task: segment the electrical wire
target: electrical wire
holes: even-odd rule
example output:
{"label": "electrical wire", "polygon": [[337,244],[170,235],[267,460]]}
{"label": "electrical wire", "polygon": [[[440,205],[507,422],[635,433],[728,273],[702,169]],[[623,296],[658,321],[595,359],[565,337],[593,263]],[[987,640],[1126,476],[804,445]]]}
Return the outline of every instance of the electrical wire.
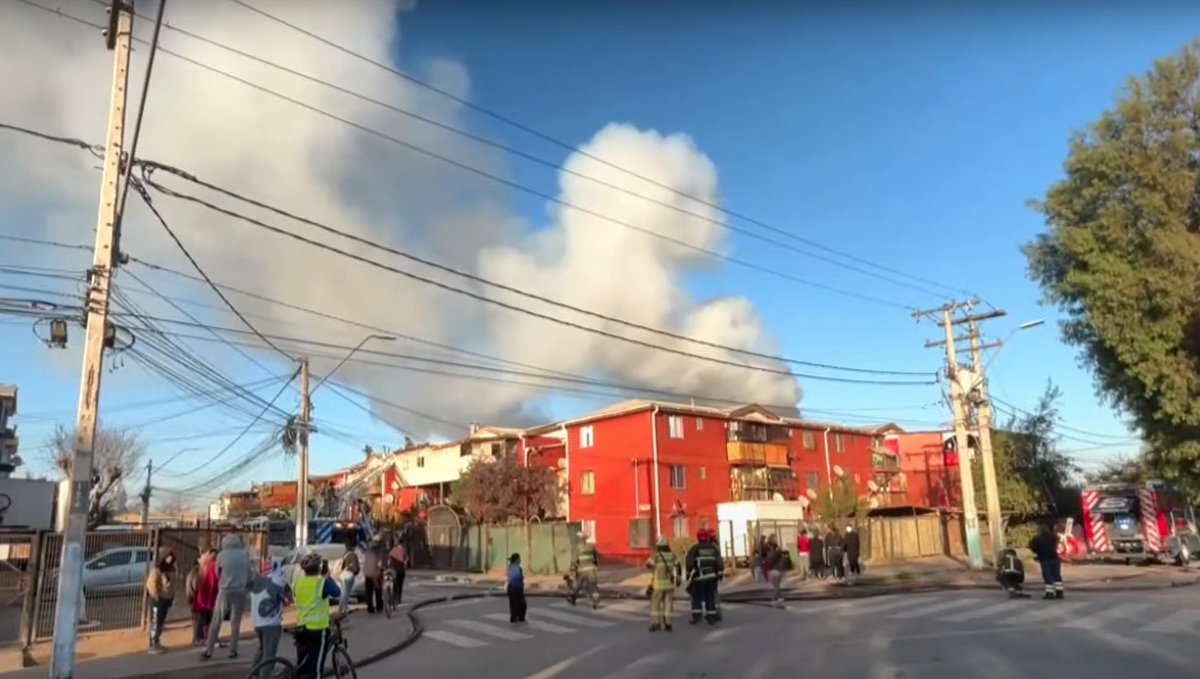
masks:
{"label": "electrical wire", "polygon": [[348,55],[449,99],[461,105],[570,152],[578,154],[588,159],[735,218],[838,256],[955,293],[965,293],[973,297],[973,293],[927,279],[902,272],[830,247],[783,229],[778,228],[742,213],[731,210],[721,205],[690,194],[680,189],[607,160],[575,145],[521,123],[515,120],[427,82],[390,65],[378,61],[313,32],[240,0],[230,0],[246,9]]}
{"label": "electrical wire", "polygon": [[[1064,424],[1060,421],[1056,421],[1055,425],[1059,428],[1069,432],[1101,439],[1110,439],[1118,441],[1140,441],[1142,437],[1138,436],[1106,434],[1087,430],[1074,427]],[[995,396],[991,396],[990,400],[1019,414],[1028,415],[1033,415],[1030,411],[1025,410]]]}

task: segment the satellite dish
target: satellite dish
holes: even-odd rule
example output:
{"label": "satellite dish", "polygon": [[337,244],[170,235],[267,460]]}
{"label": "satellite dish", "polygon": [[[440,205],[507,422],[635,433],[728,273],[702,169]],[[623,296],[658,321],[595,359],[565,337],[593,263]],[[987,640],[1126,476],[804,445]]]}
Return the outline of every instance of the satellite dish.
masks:
{"label": "satellite dish", "polygon": [[560,458],[557,462],[557,466],[561,469],[565,469],[567,466],[567,462],[566,458]]}
{"label": "satellite dish", "polygon": [[813,500],[817,499],[817,495],[816,491],[810,488],[806,492],[807,497],[812,499]]}
{"label": "satellite dish", "polygon": [[811,503],[808,497],[798,497],[798,501],[802,508],[808,508]]}
{"label": "satellite dish", "polygon": [[898,481],[902,482],[903,484],[906,480],[906,476],[904,472],[899,472],[897,475]]}
{"label": "satellite dish", "polygon": [[867,486],[871,492],[879,492],[879,485],[872,479],[867,481]]}
{"label": "satellite dish", "polygon": [[773,501],[784,501],[785,499],[783,495],[781,493],[775,492],[772,497]]}
{"label": "satellite dish", "polygon": [[833,470],[836,475],[840,477],[845,477],[845,470],[839,465],[834,465]]}

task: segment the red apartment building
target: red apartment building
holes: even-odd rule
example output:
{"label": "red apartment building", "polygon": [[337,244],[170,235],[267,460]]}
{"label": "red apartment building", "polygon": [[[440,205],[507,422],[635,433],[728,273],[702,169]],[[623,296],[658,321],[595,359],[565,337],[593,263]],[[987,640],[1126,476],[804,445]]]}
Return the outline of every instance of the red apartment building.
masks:
{"label": "red apartment building", "polygon": [[724,409],[635,399],[568,421],[527,430],[521,440],[529,463],[552,464],[562,470],[566,478],[563,514],[569,521],[579,521],[603,554],[630,557],[646,554],[658,534],[673,538],[693,535],[700,526],[715,527],[717,503],[740,500],[797,499],[840,478],[850,481],[862,496],[878,489],[884,502],[901,493],[899,460],[882,447],[882,429],[866,429],[782,417],[758,405]]}
{"label": "red apartment building", "polygon": [[[934,508],[952,508],[961,506],[961,490],[957,454],[946,444],[954,438],[954,431],[921,431],[909,432],[896,431],[887,433],[884,445],[899,457],[900,467],[906,478],[908,504]],[[968,446],[974,447],[975,436],[968,434]]]}

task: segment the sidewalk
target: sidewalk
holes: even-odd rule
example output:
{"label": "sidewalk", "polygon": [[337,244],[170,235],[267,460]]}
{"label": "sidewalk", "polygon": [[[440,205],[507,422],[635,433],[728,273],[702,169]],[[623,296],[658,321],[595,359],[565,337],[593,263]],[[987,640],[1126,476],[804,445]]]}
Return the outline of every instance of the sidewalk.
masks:
{"label": "sidewalk", "polygon": [[[228,659],[228,649],[216,649],[211,660],[200,661],[201,650],[191,647],[191,624],[173,625],[164,630],[163,643],[170,651],[162,655],[152,656],[146,653],[147,639],[145,632],[109,633],[80,637],[77,646],[74,679],[241,679],[247,675],[257,644],[247,616],[243,623],[238,659]],[[364,609],[352,608],[351,615],[343,623],[343,630],[349,640],[351,656],[356,662],[386,652],[404,640],[414,631],[405,605],[390,621],[380,615],[369,616]],[[48,642],[32,649],[36,666],[4,674],[15,679],[45,678],[52,648]],[[279,654],[291,660],[295,660],[295,651],[290,638],[286,633],[280,643]],[[294,611],[285,613],[285,627],[294,623]],[[228,640],[229,628],[227,623],[222,626],[222,638]]]}

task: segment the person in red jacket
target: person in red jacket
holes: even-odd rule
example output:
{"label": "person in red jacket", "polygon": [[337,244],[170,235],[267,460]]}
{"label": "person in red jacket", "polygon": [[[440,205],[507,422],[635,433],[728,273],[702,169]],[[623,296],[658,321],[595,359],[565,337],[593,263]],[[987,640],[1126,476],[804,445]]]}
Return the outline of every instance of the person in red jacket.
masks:
{"label": "person in red jacket", "polygon": [[808,534],[806,529],[802,529],[797,539],[797,547],[798,559],[796,568],[799,575],[802,580],[806,580],[809,574],[810,560],[810,547]]}
{"label": "person in red jacket", "polygon": [[198,561],[194,584],[194,589],[189,582],[189,589],[193,623],[194,645],[201,646],[207,637],[216,606],[219,582],[215,562],[217,553],[215,549],[210,549],[201,555]]}

